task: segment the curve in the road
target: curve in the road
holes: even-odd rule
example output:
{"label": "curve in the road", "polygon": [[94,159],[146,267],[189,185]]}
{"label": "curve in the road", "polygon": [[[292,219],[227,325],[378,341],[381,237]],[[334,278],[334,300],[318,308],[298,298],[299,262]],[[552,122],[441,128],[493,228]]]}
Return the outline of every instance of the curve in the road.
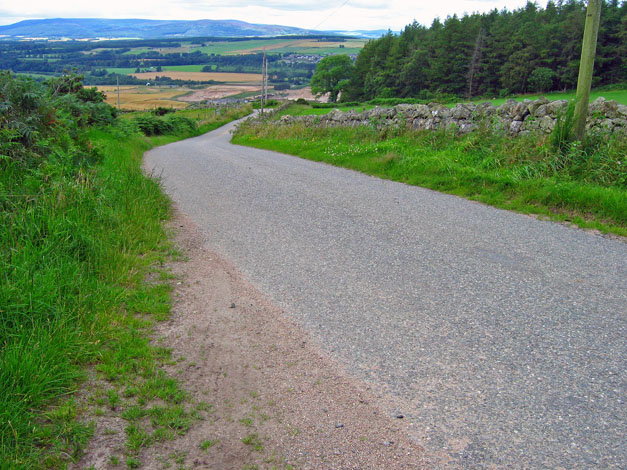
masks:
{"label": "curve in the road", "polygon": [[455,197],[273,152],[232,146],[228,126],[203,136],[151,150],[146,156],[146,168],[161,177],[168,193],[205,231],[209,247],[229,257],[255,285],[281,305],[353,372],[364,379],[379,384],[405,404],[404,415],[415,423],[428,450],[442,457],[439,466],[469,469],[625,469],[627,458],[625,411],[626,372],[627,244],[580,230],[479,204]]}

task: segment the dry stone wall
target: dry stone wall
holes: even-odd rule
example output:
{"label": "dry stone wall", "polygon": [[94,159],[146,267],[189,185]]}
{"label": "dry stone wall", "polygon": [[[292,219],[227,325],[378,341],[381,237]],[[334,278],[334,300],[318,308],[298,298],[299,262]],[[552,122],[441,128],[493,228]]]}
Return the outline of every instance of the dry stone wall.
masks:
{"label": "dry stone wall", "polygon": [[[391,108],[376,108],[358,113],[353,111],[345,112],[336,109],[325,115],[317,116],[310,115],[302,116],[282,116],[278,122],[283,124],[300,123],[310,126],[352,126],[373,125],[378,127],[393,126],[408,126],[417,130],[428,129],[454,128],[460,133],[470,132],[487,123],[495,129],[514,135],[535,133],[550,133],[554,128],[559,117],[565,115],[569,102],[565,100],[550,101],[542,97],[535,100],[525,100],[521,102],[509,100],[497,107],[489,103],[476,104],[471,103],[457,104],[453,109],[436,103],[426,104],[401,104]],[[589,113],[587,127],[592,133],[627,133],[627,106],[600,97],[589,104]]]}

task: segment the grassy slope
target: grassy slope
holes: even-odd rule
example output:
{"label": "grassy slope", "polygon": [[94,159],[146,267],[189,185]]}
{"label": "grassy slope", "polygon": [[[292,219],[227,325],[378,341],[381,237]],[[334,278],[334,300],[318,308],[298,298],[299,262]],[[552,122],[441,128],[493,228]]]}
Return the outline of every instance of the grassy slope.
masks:
{"label": "grassy slope", "polygon": [[[71,158],[59,155],[30,175],[19,188],[14,183],[21,177],[8,171],[2,174],[0,189],[9,193],[1,200],[10,205],[5,215],[11,219],[0,231],[0,301],[2,341],[0,348],[0,469],[62,468],[77,456],[91,433],[91,425],[77,420],[85,406],[71,398],[80,380],[85,377],[84,364],[95,364],[98,376],[107,382],[106,389],[92,390],[88,397],[99,410],[133,409],[123,417],[128,420],[126,461],[132,466],[138,448],[185,431],[199,411],[181,406],[186,396],[175,380],[166,376],[158,366],[169,360],[169,352],[151,345],[147,339],[153,322],[167,317],[170,303],[168,273],[158,267],[173,254],[162,224],[169,216],[170,206],[157,181],[143,175],[140,165],[143,153],[149,148],[190,136],[184,135],[147,138],[111,127],[105,130],[90,130],[87,136],[103,156],[102,163],[76,172]],[[210,130],[236,117],[226,115],[206,122],[194,135]],[[152,416],[149,429],[137,421],[144,416]],[[151,271],[155,280],[147,282],[146,277]],[[157,398],[161,405],[150,404]]]}
{"label": "grassy slope", "polygon": [[441,132],[381,132],[368,127],[346,129],[305,127],[300,125],[278,127],[261,125],[254,127],[242,127],[234,137],[234,143],[274,150],[353,169],[384,178],[426,187],[476,200],[499,207],[527,213],[541,214],[557,220],[568,220],[582,226],[627,236],[627,172],[622,161],[627,149],[627,141],[617,139],[613,144],[603,146],[592,156],[585,156],[576,147],[567,155],[551,151],[547,142],[528,139],[512,139],[487,134],[477,133],[461,137]]}
{"label": "grassy slope", "polygon": [[275,116],[279,117],[285,115],[299,116],[304,115],[322,115],[327,114],[335,109],[339,109],[340,111],[347,112],[352,110],[358,113],[367,110],[373,109],[376,106],[367,104],[356,106],[343,106],[342,103],[338,103],[337,108],[312,108],[311,106],[293,103],[289,108],[284,111],[282,111]]}
{"label": "grassy slope", "polygon": [[[627,90],[592,90],[590,96],[590,102],[599,97],[603,97],[608,100],[614,100],[621,104],[627,105]],[[513,97],[517,102],[526,99],[534,100],[541,96],[543,96],[551,100],[559,100],[563,99],[568,100],[574,100],[576,92],[574,91],[567,92],[562,92],[542,93],[526,95],[521,95]],[[503,104],[508,98],[501,98],[503,99],[485,100],[480,100],[476,102],[488,101],[497,106]]]}

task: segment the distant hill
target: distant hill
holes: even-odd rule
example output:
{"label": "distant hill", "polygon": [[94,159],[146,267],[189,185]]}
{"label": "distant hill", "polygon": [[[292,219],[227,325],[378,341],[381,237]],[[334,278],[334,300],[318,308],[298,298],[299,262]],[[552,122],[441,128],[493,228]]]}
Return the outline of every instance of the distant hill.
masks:
{"label": "distant hill", "polygon": [[309,30],[287,26],[255,24],[234,20],[198,20],[194,21],[176,20],[114,19],[77,19],[57,18],[55,19],[27,20],[10,25],[0,26],[0,36],[11,38],[41,38],[58,39],[135,38],[148,39],[182,37],[233,37],[325,34],[318,31]]}
{"label": "distant hill", "polygon": [[[197,20],[193,21],[179,20],[114,19],[79,19],[58,18],[54,19],[28,20],[9,25],[0,26],[0,38],[9,39],[29,38],[68,39],[90,39],[133,38],[146,39],[188,37],[253,37],[294,35],[350,34],[346,32],[317,31],[287,26],[259,24],[253,24],[236,20]],[[377,31],[350,32],[351,36],[370,37],[380,37],[382,32]]]}

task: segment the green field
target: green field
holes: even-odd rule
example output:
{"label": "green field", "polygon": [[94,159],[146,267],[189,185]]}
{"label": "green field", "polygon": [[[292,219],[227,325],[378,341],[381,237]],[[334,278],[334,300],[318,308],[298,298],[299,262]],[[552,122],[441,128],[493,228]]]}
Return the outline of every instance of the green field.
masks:
{"label": "green field", "polygon": [[[491,100],[487,99],[474,101],[478,103],[488,101],[497,106],[504,103],[508,99],[514,99],[517,101],[521,101],[525,99],[535,100],[541,96],[548,98],[550,100],[571,100],[575,98],[575,91],[561,92],[553,92],[540,94],[520,95],[509,98],[503,98]],[[590,96],[590,102],[599,97],[603,97],[608,100],[614,100],[623,105],[627,105],[627,89],[621,90],[592,90]]]}
{"label": "green field", "polygon": [[48,79],[54,76],[52,75],[45,74],[31,73],[19,73],[19,75],[23,75],[28,76],[32,78],[39,78]]}
{"label": "green field", "polygon": [[[335,108],[315,108],[304,105],[293,105],[287,110],[282,111],[280,115],[289,114],[294,116],[305,115],[320,115],[329,113],[334,109],[339,109],[345,112],[351,110],[358,112],[373,108],[374,105],[366,103],[359,105],[344,106],[340,101]],[[491,100],[487,99],[477,99],[469,101],[460,100],[459,103],[470,102],[476,103],[489,102],[497,106],[501,105],[509,99],[513,99],[517,101],[522,101],[526,99],[534,100],[542,96],[546,97],[550,100],[571,100],[575,98],[575,91],[559,92],[540,94],[521,95],[505,98]],[[599,97],[603,97],[608,100],[612,100],[616,101],[620,104],[627,105],[627,89],[619,90],[591,90],[590,102]],[[444,104],[446,106],[453,107],[459,102],[455,101]],[[378,105],[381,107],[390,107],[393,105]]]}
{"label": "green field", "polygon": [[196,51],[200,51],[209,54],[225,55],[230,54],[236,54],[248,50],[256,48],[262,48],[266,47],[271,48],[284,43],[288,40],[282,39],[256,40],[232,41],[206,42],[204,46],[195,47],[191,48],[191,52]]}
{"label": "green field", "polygon": [[110,67],[105,69],[108,71],[106,72],[110,73],[114,73],[122,75],[126,75],[130,74],[135,73],[136,69],[136,67],[132,68],[126,67],[128,68],[114,67]]}
{"label": "green field", "polygon": [[173,71],[196,72],[201,72],[204,66],[206,65],[200,64],[196,65],[191,65],[169,66],[164,66],[163,65],[162,70],[167,71]]}
{"label": "green field", "polygon": [[321,48],[313,47],[292,47],[288,46],[277,49],[270,51],[273,53],[296,54],[322,55],[341,54],[358,54],[361,50],[361,48],[339,48],[338,46],[332,47],[319,47]]}
{"label": "green field", "polygon": [[314,108],[308,105],[296,104],[292,104],[286,109],[274,115],[277,117],[284,115],[298,116],[307,115],[322,115],[327,114],[333,110],[338,109],[343,112],[353,111],[357,113],[372,109],[376,106],[368,104],[365,104],[357,106],[343,106],[339,102],[337,107],[319,108]]}
{"label": "green field", "polygon": [[[204,42],[204,46],[199,44],[181,44],[181,48],[173,48],[181,51],[188,52],[198,51],[209,54],[226,55],[265,51],[269,53],[286,53],[317,54],[322,55],[338,53],[345,54],[358,54],[366,40],[347,40],[344,48],[339,48],[340,42],[323,42],[318,45],[316,40],[285,38],[280,39],[254,39],[238,41],[222,41]],[[161,48],[142,47],[132,49],[124,54],[129,55],[141,55],[154,50],[167,49],[167,47]]]}
{"label": "green field", "polygon": [[144,47],[142,48],[134,48],[129,51],[124,53],[124,55],[137,55],[144,54],[154,49],[149,47]]}
{"label": "green field", "polygon": [[[163,66],[162,69],[164,71],[178,71],[197,72],[201,72],[204,66],[206,65],[200,64],[196,65],[191,65],[169,66]],[[122,74],[126,75],[135,73],[137,67],[133,68],[108,68],[106,69],[108,73],[115,73]],[[142,65],[141,70],[148,70],[151,68],[149,66],[143,67]]]}

